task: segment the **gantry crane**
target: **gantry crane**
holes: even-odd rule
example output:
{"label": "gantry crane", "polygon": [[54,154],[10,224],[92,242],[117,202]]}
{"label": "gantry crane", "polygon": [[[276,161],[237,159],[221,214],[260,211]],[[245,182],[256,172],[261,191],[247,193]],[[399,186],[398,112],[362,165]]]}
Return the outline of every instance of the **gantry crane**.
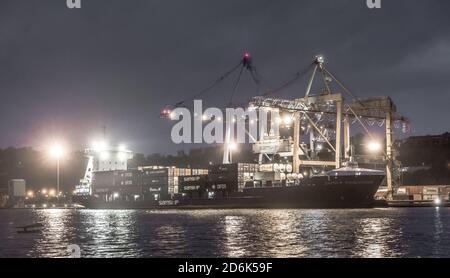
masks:
{"label": "gantry crane", "polygon": [[[316,166],[340,168],[343,161],[349,160],[351,151],[350,134],[350,128],[352,121],[360,124],[369,137],[374,138],[367,126],[366,122],[378,122],[385,125],[386,148],[383,152],[386,163],[386,183],[390,194],[394,191],[393,172],[394,156],[393,147],[394,139],[393,122],[399,122],[407,125],[407,119],[397,114],[396,107],[390,97],[378,97],[366,99],[356,99],[342,83],[338,80],[325,68],[323,56],[316,56],[313,63],[314,67],[313,72],[308,84],[304,97],[291,100],[264,96],[253,97],[249,105],[258,109],[276,109],[280,112],[292,114],[293,125],[292,160],[294,173],[300,173],[301,166]],[[315,149],[315,139],[319,139],[325,142],[334,153],[334,160],[320,160],[314,155]],[[325,85],[324,91],[319,94],[311,95],[312,85],[318,71],[321,75]],[[350,102],[346,102],[341,93],[332,92],[330,84],[333,80],[344,90],[354,99]],[[334,125],[330,133],[330,126],[322,126],[318,124],[325,115],[330,115],[334,120]],[[303,135],[309,135],[310,141],[309,150],[311,151],[309,156],[302,145],[302,139]],[[343,158],[342,155],[342,136],[343,140]],[[330,137],[334,137],[334,145],[333,143]]]}

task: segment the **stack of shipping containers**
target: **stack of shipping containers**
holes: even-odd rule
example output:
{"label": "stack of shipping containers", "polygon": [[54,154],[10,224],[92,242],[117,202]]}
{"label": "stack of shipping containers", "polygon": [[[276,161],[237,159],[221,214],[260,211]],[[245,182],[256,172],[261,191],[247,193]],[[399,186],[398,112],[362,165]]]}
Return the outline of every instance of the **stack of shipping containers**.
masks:
{"label": "stack of shipping containers", "polygon": [[142,190],[141,185],[140,179],[140,175],[139,171],[135,170],[116,170],[114,171],[107,171],[95,172],[93,176],[92,187],[92,193],[102,198],[103,200],[108,201],[116,200],[118,199],[128,201],[132,200],[135,196],[140,195]]}
{"label": "stack of shipping containers", "polygon": [[227,192],[240,191],[242,192],[245,186],[245,182],[253,180],[253,174],[258,170],[258,164],[244,163],[236,163],[234,164],[229,164],[217,165],[211,166],[209,170],[208,181],[209,181],[208,188],[209,190]]}
{"label": "stack of shipping containers", "polygon": [[145,198],[158,199],[162,197],[166,197],[168,194],[169,183],[168,174],[168,168],[152,167],[145,167],[141,169],[142,175],[142,192]]}
{"label": "stack of shipping containers", "polygon": [[120,171],[103,171],[101,172],[94,172],[92,180],[92,194],[97,195],[102,199],[106,201],[110,201],[110,194],[111,196],[116,189],[117,191],[118,182],[115,180],[118,180],[118,176]]}
{"label": "stack of shipping containers", "polygon": [[206,175],[191,175],[187,176],[180,176],[179,179],[179,191],[180,193],[188,195],[189,198],[197,198],[195,197],[202,198],[206,193],[207,188],[208,176]]}
{"label": "stack of shipping containers", "polygon": [[170,167],[148,166],[150,167],[139,167],[138,169],[128,170],[102,171],[94,172],[92,184],[92,193],[100,197],[106,201],[110,201],[119,199],[124,200],[129,200],[136,199],[141,197],[158,199],[178,193],[178,189],[179,177],[185,176],[189,176],[193,174],[200,175],[206,175],[209,171],[205,169],[194,169]]}
{"label": "stack of shipping containers", "polygon": [[118,174],[118,180],[117,178],[119,190],[118,194],[125,195],[125,197],[128,201],[128,196],[132,196],[132,197],[140,195],[142,191],[141,180],[141,175],[140,171],[136,170],[127,170],[123,171],[119,171]]}
{"label": "stack of shipping containers", "polygon": [[254,180],[254,174],[259,170],[259,165],[252,163],[236,163],[210,166],[210,169],[197,169],[170,167],[154,166],[138,167],[138,169],[128,170],[104,171],[94,172],[92,186],[92,193],[101,197],[107,201],[119,199],[126,200],[141,198],[148,199],[159,199],[166,198],[181,193],[192,195],[201,197],[208,192],[222,192],[223,194],[236,191],[243,191],[246,182]]}
{"label": "stack of shipping containers", "polygon": [[404,199],[418,201],[432,201],[438,199],[445,201],[449,200],[450,191],[450,187],[445,185],[416,185],[412,186],[399,186],[397,193],[394,197],[397,199]]}
{"label": "stack of shipping containers", "polygon": [[157,198],[166,197],[175,194],[179,194],[179,177],[194,175],[205,175],[209,172],[205,169],[200,169],[180,168],[172,167],[151,166],[139,167],[142,177],[142,192],[145,197]]}

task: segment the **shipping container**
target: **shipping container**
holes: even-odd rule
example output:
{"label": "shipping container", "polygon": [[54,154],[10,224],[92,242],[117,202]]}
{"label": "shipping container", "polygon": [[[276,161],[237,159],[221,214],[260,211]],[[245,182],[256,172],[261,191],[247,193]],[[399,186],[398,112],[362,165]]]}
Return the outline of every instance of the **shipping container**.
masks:
{"label": "shipping container", "polygon": [[413,195],[399,194],[394,194],[393,196],[393,200],[413,200]]}
{"label": "shipping container", "polygon": [[210,174],[208,176],[208,180],[212,182],[237,182],[238,180],[238,176],[237,172],[232,173],[224,172],[226,173]]}
{"label": "shipping container", "polygon": [[147,166],[136,169],[101,172],[94,172],[93,177],[92,188],[94,193],[100,192],[103,194],[114,192],[122,192],[128,194],[144,193],[145,194],[160,194],[161,196],[165,195],[178,193],[179,177],[189,176],[194,172],[204,174],[208,172],[206,169],[194,169],[170,167],[150,166]]}
{"label": "shipping container", "polygon": [[205,175],[190,175],[192,176],[187,176],[179,177],[179,181],[178,190],[179,193],[184,193],[189,195],[189,197],[202,197],[204,192],[206,192],[207,185],[207,176]]}
{"label": "shipping container", "polygon": [[169,174],[169,169],[167,168],[163,168],[165,169],[143,169],[142,173],[143,177],[167,177]]}
{"label": "shipping container", "polygon": [[422,195],[423,194],[413,194],[412,197],[413,195],[413,200],[416,201],[422,201],[423,200]]}
{"label": "shipping container", "polygon": [[424,187],[423,190],[423,194],[426,195],[438,195],[439,193],[439,188],[434,186],[432,187]]}
{"label": "shipping container", "polygon": [[450,191],[450,187],[446,186],[440,186],[439,189],[439,194],[442,195],[449,195]]}
{"label": "shipping container", "polygon": [[255,172],[254,175],[253,179],[256,180],[281,180],[280,175],[280,173],[272,172]]}
{"label": "shipping container", "polygon": [[207,180],[207,176],[205,175],[192,175],[188,176],[185,176],[179,177],[179,184],[183,184],[196,183],[206,182]]}
{"label": "shipping container", "polygon": [[229,173],[233,173],[237,172],[237,164],[217,164],[219,165],[214,165],[210,166],[209,171],[210,174],[218,174]]}
{"label": "shipping container", "polygon": [[423,194],[423,200],[432,201],[438,199],[440,199],[438,194]]}
{"label": "shipping container", "polygon": [[92,178],[92,188],[93,190],[110,188],[119,186],[120,184],[121,178],[120,180],[120,175],[122,171],[118,170],[120,171],[108,171],[94,172]]}
{"label": "shipping container", "polygon": [[222,183],[218,182],[214,182],[212,183],[208,183],[208,191],[218,191],[229,192],[233,192],[238,190],[238,184],[233,182],[226,182]]}
{"label": "shipping container", "polygon": [[418,194],[422,195],[423,193],[423,186],[408,186],[406,187],[409,193],[410,194],[415,195],[413,194]]}

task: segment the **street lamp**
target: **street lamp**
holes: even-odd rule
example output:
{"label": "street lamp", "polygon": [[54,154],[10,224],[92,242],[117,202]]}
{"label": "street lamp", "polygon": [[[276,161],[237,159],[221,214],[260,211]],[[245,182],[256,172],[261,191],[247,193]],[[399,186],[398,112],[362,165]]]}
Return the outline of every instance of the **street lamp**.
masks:
{"label": "street lamp", "polygon": [[50,155],[57,160],[57,188],[56,192],[60,193],[60,185],[59,187],[60,179],[60,159],[64,156],[65,152],[64,148],[63,146],[59,144],[54,144],[50,149]]}
{"label": "street lamp", "polygon": [[52,188],[49,192],[49,195],[52,197],[54,197],[56,193],[57,192],[53,189]]}
{"label": "street lamp", "polygon": [[34,196],[34,192],[31,190],[30,189],[27,193],[27,195],[29,198],[33,198]]}
{"label": "street lamp", "polygon": [[283,122],[286,126],[290,126],[292,124],[293,120],[293,119],[292,115],[288,115],[290,114],[286,115],[283,118]]}

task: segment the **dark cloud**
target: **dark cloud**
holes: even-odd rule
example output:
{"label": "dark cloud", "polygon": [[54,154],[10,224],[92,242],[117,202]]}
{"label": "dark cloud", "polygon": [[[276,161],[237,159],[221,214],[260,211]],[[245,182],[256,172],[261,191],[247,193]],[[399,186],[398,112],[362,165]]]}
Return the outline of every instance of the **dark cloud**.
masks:
{"label": "dark cloud", "polygon": [[[450,95],[448,77],[450,70],[450,2],[446,0],[425,1],[415,0],[382,1],[382,10],[368,10],[364,0],[328,1],[208,0],[132,0],[83,0],[82,10],[68,10],[64,0],[27,1],[23,0],[3,0],[0,4],[0,90],[2,97],[0,105],[0,145],[31,145],[39,147],[49,138],[59,134],[79,148],[101,133],[101,127],[106,124],[109,136],[117,140],[127,142],[135,149],[142,152],[171,152],[181,147],[170,144],[170,124],[158,118],[161,107],[178,101],[204,87],[238,61],[244,49],[251,52],[262,77],[264,88],[275,87],[306,66],[315,54],[322,53],[326,56],[328,65],[358,96],[389,95],[395,100],[400,111],[411,118],[415,134],[440,133],[448,129]],[[226,104],[232,86],[230,82],[222,85],[207,98],[209,105]],[[250,78],[244,76],[238,99],[242,100],[254,94],[255,90]],[[284,91],[283,96],[298,96],[304,93],[304,81]]]}

